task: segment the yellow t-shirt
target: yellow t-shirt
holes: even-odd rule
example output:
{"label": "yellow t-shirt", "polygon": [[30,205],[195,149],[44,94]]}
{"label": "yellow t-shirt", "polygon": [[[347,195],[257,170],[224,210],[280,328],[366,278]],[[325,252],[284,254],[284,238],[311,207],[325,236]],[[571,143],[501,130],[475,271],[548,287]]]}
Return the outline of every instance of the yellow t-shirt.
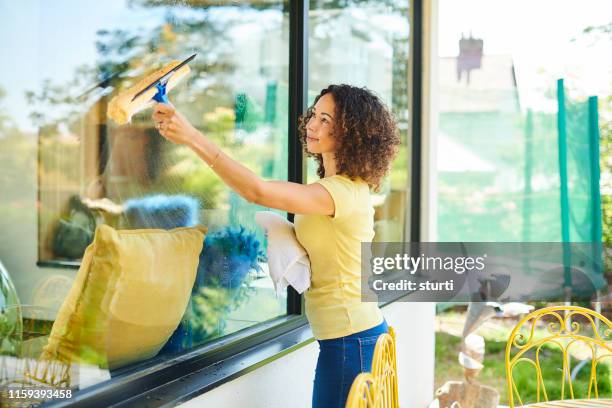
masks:
{"label": "yellow t-shirt", "polygon": [[296,215],[294,224],[297,239],[308,253],[311,267],[311,287],[304,293],[306,314],[315,338],[321,340],[342,337],[374,327],[383,321],[383,316],[376,302],[361,302],[361,242],[371,242],[374,235],[373,224],[373,216],[374,212],[367,183],[359,178],[354,181],[343,175],[335,175],[316,181],[328,190],[334,201],[336,213],[332,216],[318,215]]}

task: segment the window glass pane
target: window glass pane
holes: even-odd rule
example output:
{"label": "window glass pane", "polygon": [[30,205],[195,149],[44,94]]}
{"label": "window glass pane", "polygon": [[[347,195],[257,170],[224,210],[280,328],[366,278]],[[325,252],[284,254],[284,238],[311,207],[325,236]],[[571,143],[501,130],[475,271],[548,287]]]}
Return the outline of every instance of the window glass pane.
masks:
{"label": "window glass pane", "polygon": [[[0,169],[3,191],[0,201],[0,258],[22,304],[23,323],[14,349],[1,351],[13,357],[37,358],[43,350],[55,350],[47,337],[74,300],[83,326],[68,325],[80,334],[76,339],[59,336],[59,344],[71,350],[72,362],[92,367],[78,378],[67,379],[69,386],[77,387],[109,378],[107,369],[118,370],[149,358],[187,350],[211,340],[286,314],[286,292],[276,296],[265,258],[266,238],[253,217],[260,208],[235,195],[189,148],[170,143],[156,132],[149,108],[134,115],[129,123],[120,126],[106,116],[111,99],[143,77],[173,61],[198,53],[189,66],[191,71],[169,94],[170,101],[190,122],[229,154],[265,178],[287,179],[288,145],[288,3],[283,1],[252,2],[115,0],[104,2],[61,1],[0,2],[0,11],[8,20],[0,29],[0,54],[4,62],[0,95]],[[102,224],[131,232],[130,251],[123,253],[110,244],[96,244],[87,279],[80,283],[77,270],[96,227]],[[202,239],[167,233],[153,243],[150,230],[197,226],[209,228],[202,253],[187,240]],[[121,338],[120,327],[134,330],[120,356],[105,349],[115,339]],[[10,375],[18,379],[27,374],[27,366],[13,358]],[[180,268],[185,257],[194,260],[198,270]],[[181,238],[184,252],[164,243]],[[96,282],[92,270],[107,277]]]}
{"label": "window glass pane", "polygon": [[[573,229],[588,230],[595,217],[586,212],[599,189],[591,192],[586,105],[588,96],[597,95],[602,102],[610,98],[609,62],[602,64],[601,56],[610,54],[609,19],[610,2],[592,0],[579,7],[559,8],[556,2],[501,1],[496,3],[478,0],[463,2],[441,0],[439,7],[439,41],[438,78],[439,104],[437,146],[437,241],[510,241],[553,242],[562,240],[562,213],[560,191],[558,112],[559,106],[557,80],[564,77],[567,108],[566,131],[569,198],[569,221]],[[609,114],[609,104],[603,102],[600,106],[601,124]],[[600,241],[584,235],[571,235],[571,241]],[[560,13],[550,20],[551,10]],[[516,21],[521,21],[521,30],[516,30]],[[542,29],[542,20],[547,20],[546,29]],[[602,178],[608,173],[604,164]]]}
{"label": "window glass pane", "polygon": [[[375,92],[393,113],[399,129],[402,144],[391,171],[383,183],[380,192],[372,194],[375,210],[375,241],[403,241],[409,224],[409,180],[408,176],[410,149],[410,141],[408,137],[409,103],[408,83],[409,49],[409,0],[379,1],[312,1],[310,3],[309,22],[309,65],[308,100],[311,105],[316,96],[330,84],[346,84],[367,88]],[[313,159],[308,159],[308,183],[317,180],[316,163]]]}
{"label": "window glass pane", "polygon": [[[438,78],[437,91],[438,112],[437,153],[437,240],[457,242],[559,242],[564,239],[562,231],[567,228],[570,242],[610,242],[610,236],[594,237],[595,224],[610,225],[611,217],[598,216],[592,205],[599,193],[610,205],[610,150],[605,152],[606,139],[610,140],[612,97],[610,17],[612,13],[612,3],[605,0],[561,3],[554,0],[504,0],[492,2],[485,0],[438,0]],[[457,310],[456,303],[438,304],[438,310],[453,309],[439,317],[441,333],[435,335],[441,351],[449,344],[462,344],[461,333],[482,335],[489,346],[509,335],[510,330],[520,318],[516,311],[515,323],[509,324],[487,319],[484,304],[473,303],[465,314]],[[583,263],[576,262],[560,280],[553,270],[565,260],[546,264],[551,273],[542,274],[542,281],[550,281],[546,291],[536,294],[544,301],[530,302],[537,309],[547,306],[546,299],[574,299],[584,287],[597,288],[598,294],[587,307],[596,308],[608,282]],[[601,143],[601,184],[593,180],[590,170],[589,146],[593,131],[588,129],[587,98],[592,95],[598,96]],[[447,361],[459,352],[459,347],[448,354],[444,351],[436,356],[435,389],[452,379]],[[508,395],[497,377],[485,374],[479,376],[479,381],[500,391],[499,405],[507,405]],[[562,209],[560,163],[567,165],[568,209]],[[559,162],[559,119],[565,116],[566,160]],[[504,361],[503,348],[497,352],[487,347],[487,358],[491,367]],[[538,270],[526,263],[522,266],[507,269],[512,278]],[[520,390],[520,396],[526,404],[537,401],[536,391]],[[564,78],[565,103],[559,103],[557,81]],[[561,399],[560,391],[552,387],[546,391],[549,401]],[[587,387],[577,387],[574,381],[575,399],[585,398]],[[542,358],[542,372],[549,370],[544,364],[557,364]],[[559,115],[560,107],[566,107],[565,115]]]}

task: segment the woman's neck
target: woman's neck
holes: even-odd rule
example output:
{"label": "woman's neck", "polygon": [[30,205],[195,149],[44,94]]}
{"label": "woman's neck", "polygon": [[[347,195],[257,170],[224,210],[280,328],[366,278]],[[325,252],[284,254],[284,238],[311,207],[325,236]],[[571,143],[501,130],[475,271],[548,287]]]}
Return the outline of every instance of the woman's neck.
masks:
{"label": "woman's neck", "polygon": [[324,177],[328,177],[332,176],[336,174],[336,165],[335,152],[327,152],[329,153],[324,153],[322,154],[323,164],[325,172],[324,173]]}

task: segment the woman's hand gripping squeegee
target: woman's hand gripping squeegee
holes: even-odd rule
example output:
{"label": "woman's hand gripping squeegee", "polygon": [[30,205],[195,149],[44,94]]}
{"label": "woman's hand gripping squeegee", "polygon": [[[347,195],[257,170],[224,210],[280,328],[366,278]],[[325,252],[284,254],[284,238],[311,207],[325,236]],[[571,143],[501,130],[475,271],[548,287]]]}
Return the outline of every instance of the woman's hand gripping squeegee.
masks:
{"label": "woman's hand gripping squeegee", "polygon": [[169,104],[167,94],[177,83],[191,71],[187,64],[194,59],[197,54],[193,54],[182,62],[177,61],[173,61],[161,69],[145,77],[133,86],[117,95],[110,101],[107,114],[112,119],[118,124],[122,125],[130,121],[133,115],[142,110],[152,106],[156,102]]}

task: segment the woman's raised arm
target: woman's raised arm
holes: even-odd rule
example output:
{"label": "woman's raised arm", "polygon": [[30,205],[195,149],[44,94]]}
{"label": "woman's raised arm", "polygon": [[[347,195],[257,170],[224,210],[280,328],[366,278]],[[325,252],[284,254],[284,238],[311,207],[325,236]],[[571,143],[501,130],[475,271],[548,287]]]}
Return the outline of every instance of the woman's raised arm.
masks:
{"label": "woman's raised arm", "polygon": [[227,185],[248,201],[260,205],[285,211],[296,214],[310,214],[333,215],[335,209],[332,197],[324,187],[317,183],[306,185],[284,181],[266,181],[240,163],[228,156],[216,145],[188,122],[186,118],[171,106],[163,104],[156,104],[153,119],[162,136],[173,142],[186,145],[208,164]]}

